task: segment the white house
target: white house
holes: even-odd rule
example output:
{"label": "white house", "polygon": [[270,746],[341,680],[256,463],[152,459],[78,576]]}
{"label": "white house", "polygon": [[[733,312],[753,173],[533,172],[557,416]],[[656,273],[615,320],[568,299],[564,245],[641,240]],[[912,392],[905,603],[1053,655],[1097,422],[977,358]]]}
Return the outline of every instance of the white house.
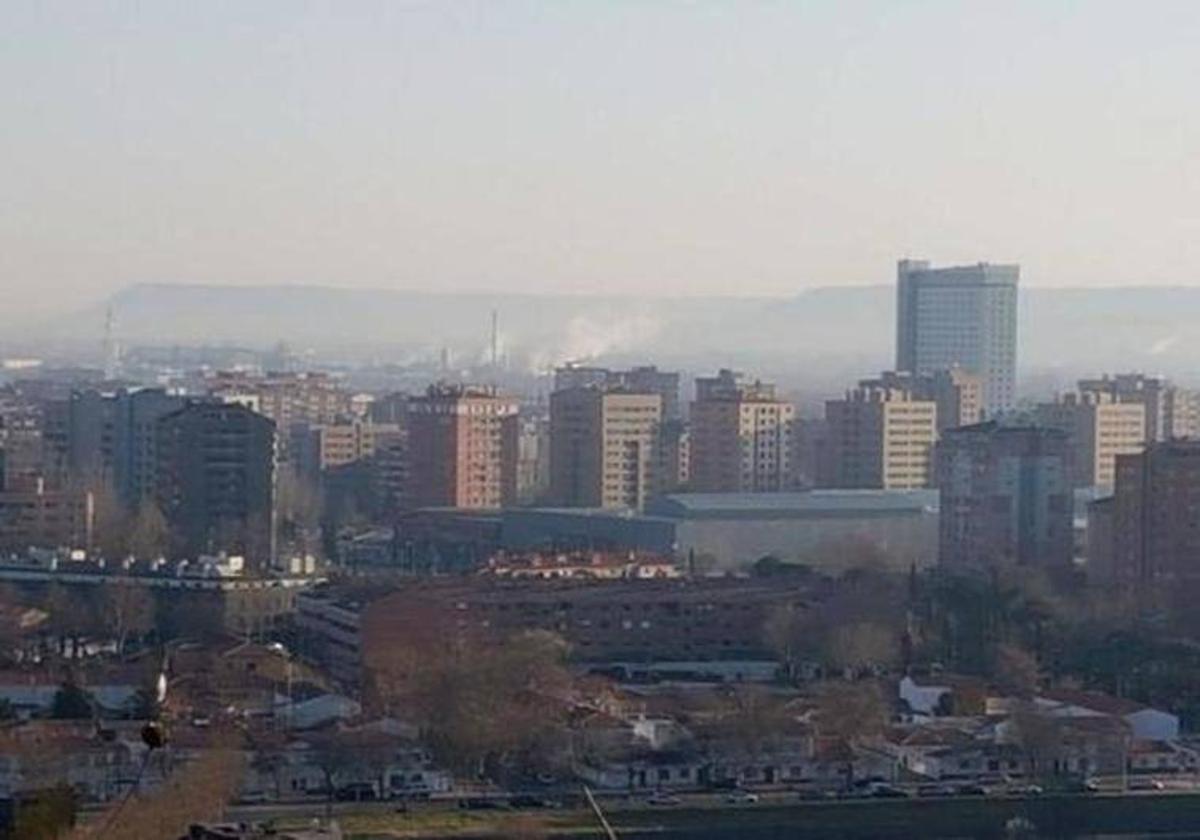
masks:
{"label": "white house", "polygon": [[1131,700],[1113,697],[1104,693],[1060,689],[1045,692],[1035,698],[1037,706],[1055,717],[1119,717],[1129,725],[1133,740],[1145,740],[1171,741],[1179,738],[1179,720],[1177,716]]}
{"label": "white house", "polygon": [[932,716],[944,696],[951,694],[952,690],[951,686],[944,684],[920,684],[912,677],[907,675],[900,680],[898,688],[899,698],[906,703],[914,715]]}

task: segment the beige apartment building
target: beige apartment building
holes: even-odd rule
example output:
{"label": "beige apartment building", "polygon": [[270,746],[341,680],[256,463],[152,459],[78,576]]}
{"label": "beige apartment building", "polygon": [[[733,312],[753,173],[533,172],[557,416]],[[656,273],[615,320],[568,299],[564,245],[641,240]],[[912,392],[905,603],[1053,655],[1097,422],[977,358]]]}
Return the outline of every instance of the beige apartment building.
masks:
{"label": "beige apartment building", "polygon": [[1106,374],[1099,378],[1079,380],[1078,387],[1080,393],[1107,394],[1116,402],[1141,403],[1145,408],[1145,431],[1147,443],[1200,437],[1200,392],[1178,387],[1163,377],[1136,373]]}
{"label": "beige apartment building", "polygon": [[298,460],[305,471],[315,475],[325,471],[368,459],[376,455],[377,439],[384,435],[398,430],[398,426],[373,423],[367,420],[354,419],[338,423],[306,428],[298,444]]}
{"label": "beige apartment building", "polygon": [[696,379],[696,397],[690,408],[689,489],[696,492],[778,492],[788,489],[791,479],[795,407],[779,398],[773,384],[748,380],[734,371],[722,370],[714,377]]}
{"label": "beige apartment building", "polygon": [[826,402],[826,416],[829,452],[827,475],[822,476],[820,483],[828,487],[851,489],[915,489],[933,486],[932,451],[938,435],[938,404],[931,400],[917,399],[908,387],[891,388],[870,380],[864,380],[857,389],[847,393],[844,399]]}
{"label": "beige apartment building", "polygon": [[947,429],[977,424],[984,419],[984,378],[959,367],[954,367],[925,373],[915,374],[907,372],[885,371],[878,378],[859,381],[860,388],[906,391],[914,400],[935,402],[937,406],[937,426],[939,434]]}
{"label": "beige apartment building", "polygon": [[1115,481],[1115,464],[1117,455],[1141,453],[1146,441],[1146,406],[1141,402],[1124,402],[1112,394],[1099,391],[1063,394],[1056,402],[1038,405],[1037,416],[1040,424],[1066,431],[1072,442],[1074,483],[1076,487],[1112,487]]}
{"label": "beige apartment building", "polygon": [[637,393],[601,385],[556,390],[550,398],[550,496],[555,504],[571,507],[617,508],[639,510],[659,490],[660,436],[663,404],[662,395],[655,393]]}
{"label": "beige apartment building", "polygon": [[495,509],[515,504],[519,405],[515,398],[503,395],[491,386],[437,384],[431,386],[424,395],[410,398],[407,411],[408,491],[405,495],[414,507],[459,507],[481,509]]}
{"label": "beige apartment building", "polygon": [[280,433],[287,433],[295,424],[314,425],[332,424],[351,413],[351,398],[338,379],[328,374],[315,372],[293,373],[268,373],[264,375],[222,371],[215,374],[208,384],[209,394],[226,402],[243,404],[274,421]]}

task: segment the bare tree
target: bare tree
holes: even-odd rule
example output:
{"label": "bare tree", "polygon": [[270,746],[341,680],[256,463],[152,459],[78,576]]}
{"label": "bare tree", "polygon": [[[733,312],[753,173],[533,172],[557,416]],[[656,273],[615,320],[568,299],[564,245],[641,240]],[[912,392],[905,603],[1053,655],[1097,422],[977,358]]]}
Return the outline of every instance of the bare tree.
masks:
{"label": "bare tree", "polygon": [[104,627],[116,642],[118,654],[123,654],[129,637],[142,638],[155,629],[156,605],[154,597],[148,589],[125,581],[119,578],[106,588],[101,603],[101,614]]}
{"label": "bare tree", "polygon": [[326,797],[326,816],[330,816],[338,784],[342,781],[359,766],[359,759],[355,745],[340,732],[332,731],[315,736],[309,740],[310,747],[309,760],[322,774]]}
{"label": "bare tree", "polygon": [[302,475],[294,464],[290,463],[281,468],[277,481],[277,506],[281,537],[290,545],[309,551],[315,546],[308,545],[308,537],[319,529],[324,510],[321,490],[315,483]]}
{"label": "bare tree", "polygon": [[812,618],[805,609],[797,607],[792,604],[780,604],[770,610],[764,621],[763,632],[764,642],[777,657],[783,668],[788,679],[794,679],[803,660],[814,655],[818,647],[818,630]]}
{"label": "bare tree", "polygon": [[861,621],[840,625],[831,631],[827,649],[827,658],[831,665],[840,670],[859,670],[876,667],[892,668],[900,661],[900,641],[892,628],[873,622]]}
{"label": "bare tree", "polygon": [[159,507],[153,501],[144,501],[130,523],[126,544],[127,552],[137,558],[149,560],[164,556],[169,551],[171,535],[169,524]]}
{"label": "bare tree", "polygon": [[1005,693],[1027,701],[1034,696],[1040,682],[1040,669],[1034,656],[1019,646],[1010,644],[1002,644],[997,646],[995,655],[994,678],[997,686]]}
{"label": "bare tree", "polygon": [[889,708],[879,685],[873,681],[830,681],[821,685],[816,694],[817,705],[815,719],[818,732],[823,736],[840,739],[849,743],[866,741],[878,735],[887,724],[890,714]]}
{"label": "bare tree", "polygon": [[168,776],[164,784],[153,792],[145,795],[135,794],[128,800],[119,800],[70,835],[70,840],[96,840],[119,837],[123,840],[160,840],[164,838],[184,836],[190,824],[220,819],[235,792],[243,767],[241,753],[222,743],[206,748],[194,759],[182,765]]}
{"label": "bare tree", "polygon": [[775,750],[787,732],[793,719],[782,702],[767,688],[757,685],[738,685],[724,692],[715,710],[717,724],[724,728],[746,755],[756,759]]}
{"label": "bare tree", "polygon": [[24,635],[21,625],[20,616],[23,606],[14,589],[5,585],[0,585],[0,664],[5,664],[12,661]]}
{"label": "bare tree", "polygon": [[426,639],[424,644],[406,646],[402,656],[396,652],[376,668],[372,681],[385,707],[402,711],[417,721],[434,750],[447,765],[471,776],[500,771],[514,764],[544,767],[554,763],[567,750],[565,722],[573,683],[564,665],[565,644],[552,633],[536,631],[519,634],[498,645],[479,640]]}
{"label": "bare tree", "polygon": [[280,748],[264,748],[256,750],[250,766],[261,776],[267,776],[271,778],[276,800],[281,798],[282,792],[281,775],[287,764],[287,756]]}
{"label": "bare tree", "polygon": [[112,558],[126,557],[130,552],[128,536],[130,531],[130,518],[127,511],[121,506],[111,485],[106,483],[91,488],[93,495],[94,544],[105,557]]}
{"label": "bare tree", "polygon": [[[815,721],[818,733],[824,737],[837,739],[852,749],[855,745],[872,740],[884,729],[890,717],[890,711],[878,684],[873,681],[848,682],[844,681],[831,681],[822,685],[816,696],[817,702]],[[852,760],[847,762],[845,773],[847,787],[853,783],[854,765]]]}
{"label": "bare tree", "polygon": [[1032,778],[1041,778],[1050,772],[1053,760],[1061,749],[1063,737],[1062,722],[1043,711],[1032,701],[1019,701],[1011,713],[1009,719],[1010,739],[1021,748],[1026,760],[1027,774]]}

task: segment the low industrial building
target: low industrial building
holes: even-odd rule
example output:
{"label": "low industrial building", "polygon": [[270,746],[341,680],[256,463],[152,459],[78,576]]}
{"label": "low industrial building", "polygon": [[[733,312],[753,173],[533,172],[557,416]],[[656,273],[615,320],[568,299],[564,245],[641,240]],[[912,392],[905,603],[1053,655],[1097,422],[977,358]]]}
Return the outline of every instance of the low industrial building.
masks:
{"label": "low industrial building", "polygon": [[837,572],[870,558],[903,570],[931,565],[936,561],[938,534],[938,493],[934,490],[814,490],[794,493],[678,494],[663,496],[648,505],[645,513],[594,508],[539,508],[475,511],[452,508],[433,508],[416,511],[402,518],[396,529],[395,564],[413,571],[467,571],[479,567],[498,551],[574,550],[636,551],[675,557],[685,571],[743,570],[765,556],[808,564],[821,571]]}

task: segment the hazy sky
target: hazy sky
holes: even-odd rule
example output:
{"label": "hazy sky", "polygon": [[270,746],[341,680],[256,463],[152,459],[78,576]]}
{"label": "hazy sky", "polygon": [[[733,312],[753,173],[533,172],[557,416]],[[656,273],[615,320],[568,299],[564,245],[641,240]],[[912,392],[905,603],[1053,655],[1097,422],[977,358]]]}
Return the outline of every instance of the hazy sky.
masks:
{"label": "hazy sky", "polygon": [[132,282],[309,283],[425,288],[788,294],[808,285],[891,282],[895,258],[907,255],[950,261],[1020,261],[1029,284],[1200,283],[1200,1],[981,2],[509,2],[97,2],[5,1],[0,7],[0,278],[5,304],[57,305],[90,299]]}

